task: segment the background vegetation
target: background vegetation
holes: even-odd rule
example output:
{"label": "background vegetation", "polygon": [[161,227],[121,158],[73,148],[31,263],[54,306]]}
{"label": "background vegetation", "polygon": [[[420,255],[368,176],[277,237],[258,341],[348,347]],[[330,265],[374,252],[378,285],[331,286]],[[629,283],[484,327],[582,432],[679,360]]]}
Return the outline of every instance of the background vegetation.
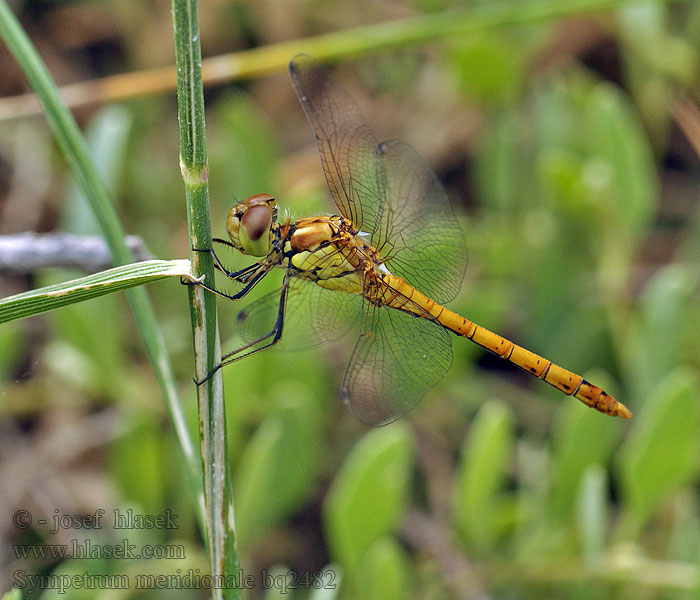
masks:
{"label": "background vegetation", "polygon": [[[257,578],[249,597],[322,598],[688,598],[700,596],[700,402],[698,382],[700,347],[698,169],[698,52],[700,8],[696,3],[632,3],[614,11],[470,33],[340,61],[335,75],[358,101],[379,139],[406,138],[433,165],[450,192],[468,241],[471,262],[460,297],[449,307],[603,386],[636,413],[631,423],[605,418],[457,338],[451,373],[407,419],[371,432],[343,411],[336,390],[353,340],[299,354],[269,351],[224,370],[238,546],[243,570]],[[125,302],[117,295],[0,326],[0,592],[9,590],[18,569],[34,574],[208,572],[184,464]],[[257,192],[271,193],[296,216],[331,211],[312,137],[284,72],[237,83],[206,88],[210,188],[215,234],[223,235],[223,218],[232,203]],[[134,95],[130,101],[76,112],[128,233],[141,235],[156,258],[181,258],[189,252],[178,152],[175,94]],[[171,16],[168,3],[20,2],[13,7],[60,84],[172,64]],[[0,232],[97,231],[41,116],[0,121]],[[204,56],[414,15],[440,13],[455,7],[440,1],[384,4],[361,2],[250,3],[206,2],[199,9]],[[54,514],[87,514],[115,507],[141,514],[176,513],[177,530],[129,530],[129,543],[183,544],[187,557],[179,560],[18,560],[12,544],[70,543],[73,538],[118,545],[120,532],[13,528],[11,515],[22,508],[50,522]],[[167,280],[149,288],[196,429],[191,341],[185,289]],[[75,277],[77,272],[50,269],[26,274],[3,274],[1,296]],[[26,90],[16,66],[4,49],[0,54],[0,92],[6,97]],[[219,304],[223,348],[235,347],[235,305]],[[262,572],[275,577],[291,570],[299,575],[294,590],[262,589]],[[116,591],[71,590],[70,598],[114,598]],[[173,589],[157,594],[175,598],[208,597],[204,591]],[[323,568],[336,575],[336,589],[313,586]],[[152,597],[153,591],[123,590],[120,597]],[[54,589],[31,597],[58,598]]]}

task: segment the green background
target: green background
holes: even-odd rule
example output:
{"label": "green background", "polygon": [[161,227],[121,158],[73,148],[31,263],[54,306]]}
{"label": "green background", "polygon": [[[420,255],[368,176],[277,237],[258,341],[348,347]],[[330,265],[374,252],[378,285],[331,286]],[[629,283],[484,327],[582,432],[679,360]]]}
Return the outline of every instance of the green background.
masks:
{"label": "green background", "polygon": [[[453,369],[407,419],[370,431],[346,413],[336,395],[353,339],[299,355],[273,350],[224,369],[240,567],[259,578],[249,597],[318,598],[700,598],[699,438],[700,434],[698,255],[698,132],[680,127],[697,95],[700,9],[696,3],[636,4],[601,15],[490,30],[340,61],[334,75],[354,96],[380,140],[399,136],[417,148],[444,181],[465,234],[471,258],[461,295],[448,307],[602,386],[636,413],[631,423],[600,415],[456,337]],[[9,590],[17,568],[36,574],[208,572],[176,441],[126,305],[114,295],[0,327],[0,501],[1,591]],[[222,237],[225,214],[232,204],[258,192],[271,193],[294,217],[332,212],[311,134],[284,72],[238,84],[221,84],[205,90],[213,232]],[[128,231],[141,236],[158,258],[182,258],[189,253],[178,151],[175,97],[170,93],[76,113]],[[172,63],[172,46],[168,3],[28,2],[15,8],[58,80],[74,81]],[[42,118],[0,122],[3,234],[27,230],[96,232]],[[199,11],[204,56],[405,16],[451,10],[450,2],[413,3],[203,3]],[[18,560],[11,544],[63,543],[86,533],[72,530],[50,537],[47,528],[12,528],[11,513],[28,508],[36,519],[119,507],[141,514],[178,513],[178,530],[128,531],[130,543],[183,544],[185,560]],[[196,433],[195,395],[186,290],[173,279],[149,287]],[[77,276],[76,272],[48,270],[25,277],[5,276],[0,282],[2,296]],[[236,305],[220,302],[223,351],[236,347]],[[261,589],[261,570],[282,576],[291,569],[299,575],[295,590]],[[117,544],[125,536],[106,529],[86,535],[96,544]],[[114,598],[115,591],[71,590],[70,598]],[[157,595],[175,598],[207,597],[205,592],[173,588]],[[150,598],[155,592],[131,589],[119,597]],[[332,570],[337,588],[323,586],[322,569]],[[7,96],[22,90],[19,77],[1,90]],[[52,589],[30,597],[61,597]]]}

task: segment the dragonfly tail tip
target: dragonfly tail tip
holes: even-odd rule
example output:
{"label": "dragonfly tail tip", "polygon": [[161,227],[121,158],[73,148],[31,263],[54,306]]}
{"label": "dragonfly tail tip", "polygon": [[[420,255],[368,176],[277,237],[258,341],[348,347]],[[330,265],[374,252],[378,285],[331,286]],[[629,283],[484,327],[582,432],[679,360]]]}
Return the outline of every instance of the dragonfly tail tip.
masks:
{"label": "dragonfly tail tip", "polygon": [[621,403],[618,403],[613,414],[614,415],[626,419],[632,419],[634,414]]}

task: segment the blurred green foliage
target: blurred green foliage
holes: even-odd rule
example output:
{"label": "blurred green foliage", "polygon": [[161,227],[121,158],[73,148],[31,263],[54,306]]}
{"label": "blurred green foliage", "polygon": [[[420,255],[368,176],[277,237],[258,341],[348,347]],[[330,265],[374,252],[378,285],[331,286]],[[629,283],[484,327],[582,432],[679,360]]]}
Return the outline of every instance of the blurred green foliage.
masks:
{"label": "blurred green foliage", "polygon": [[408,430],[400,425],[393,425],[367,433],[343,462],[343,466],[335,478],[325,502],[325,519],[327,540],[332,554],[340,565],[344,566],[347,576],[360,580],[365,574],[360,568],[364,556],[375,542],[390,533],[395,533],[408,501],[409,479],[412,463],[412,442]]}
{"label": "blurred green foliage", "polygon": [[456,527],[465,544],[477,555],[483,555],[494,550],[505,529],[504,525],[511,524],[503,515],[508,513],[513,500],[501,493],[508,476],[514,441],[511,413],[506,407],[493,401],[484,405],[474,421],[470,436],[465,439],[457,469],[457,473],[453,493],[453,511]]}
{"label": "blurred green foliage", "polygon": [[302,507],[318,475],[321,440],[315,431],[320,421],[318,406],[309,398],[313,395],[309,388],[291,384],[278,391],[280,399],[276,413],[265,418],[245,447],[236,471],[234,490],[239,518],[236,523],[239,542],[243,548],[250,544],[250,538],[259,535],[260,531],[271,523],[279,522]]}
{"label": "blurred green foliage", "polygon": [[[698,252],[698,168],[670,124],[668,102],[677,88],[696,87],[700,12],[696,5],[630,7],[604,17],[600,29],[616,48],[614,73],[563,50],[551,64],[541,57],[565,24],[542,24],[520,31],[504,30],[432,46],[427,59],[411,49],[343,66],[343,85],[362,98],[357,76],[406,68],[419,79],[423,68],[446,85],[428,102],[399,76],[383,81],[377,101],[389,123],[368,112],[368,122],[387,131],[397,131],[403,103],[420,108],[419,120],[445,104],[481,117],[477,139],[458,135],[449,150],[449,166],[434,163],[440,173],[458,165],[459,177],[447,181],[467,236],[471,264],[462,293],[450,308],[601,384],[636,413],[632,423],[607,418],[493,360],[465,340],[454,339],[455,362],[448,376],[405,421],[369,433],[344,412],[335,392],[353,340],[302,354],[268,351],[224,370],[238,542],[245,571],[314,573],[307,586],[264,592],[269,598],[445,598],[484,594],[496,598],[697,598],[700,594],[700,432]],[[180,530],[145,536],[147,543],[186,542],[189,556],[182,563],[137,561],[128,572],[206,568],[173,438],[121,298],[106,298],[56,311],[46,319],[51,331],[31,356],[31,379],[8,381],[36,339],[15,324],[0,329],[3,415],[23,417],[76,405],[90,411],[116,406],[115,439],[108,444],[105,476],[121,506],[156,515],[172,508],[181,516]],[[295,216],[331,211],[308,129],[283,76],[270,82],[212,93],[207,110],[212,210],[216,236],[224,236],[223,221],[230,204],[258,192],[272,193]],[[115,194],[128,231],[141,234],[156,257],[184,257],[188,252],[173,102],[157,97],[99,111],[90,119],[94,157]],[[191,429],[197,429],[185,289],[167,281],[151,288],[184,394],[192,400]],[[66,231],[91,229],[71,185],[57,193],[57,220]],[[123,572],[123,561],[64,562],[46,566],[52,572]],[[224,350],[236,347],[236,305],[220,303]],[[432,533],[404,531],[407,513],[419,513],[433,526]],[[470,564],[475,576],[459,578],[449,569],[452,564]],[[336,588],[324,587],[323,567],[336,575]],[[37,283],[67,278],[67,273],[40,274]],[[274,290],[279,280],[262,283],[256,295]],[[232,263],[245,264],[245,259],[225,253]],[[93,592],[75,597],[108,598]],[[172,597],[193,597],[177,589]]]}

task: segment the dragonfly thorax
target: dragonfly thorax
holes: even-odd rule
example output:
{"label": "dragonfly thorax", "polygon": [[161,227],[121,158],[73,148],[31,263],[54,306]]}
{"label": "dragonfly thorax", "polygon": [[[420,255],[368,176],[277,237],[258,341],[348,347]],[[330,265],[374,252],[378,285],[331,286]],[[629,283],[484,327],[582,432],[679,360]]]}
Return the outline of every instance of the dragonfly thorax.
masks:
{"label": "dragonfly thorax", "polygon": [[378,252],[357,234],[352,222],[346,218],[338,215],[301,218],[289,227],[283,242],[280,266],[291,270],[294,276],[311,281],[326,289],[361,295],[370,281],[378,279],[389,272],[383,264]]}

